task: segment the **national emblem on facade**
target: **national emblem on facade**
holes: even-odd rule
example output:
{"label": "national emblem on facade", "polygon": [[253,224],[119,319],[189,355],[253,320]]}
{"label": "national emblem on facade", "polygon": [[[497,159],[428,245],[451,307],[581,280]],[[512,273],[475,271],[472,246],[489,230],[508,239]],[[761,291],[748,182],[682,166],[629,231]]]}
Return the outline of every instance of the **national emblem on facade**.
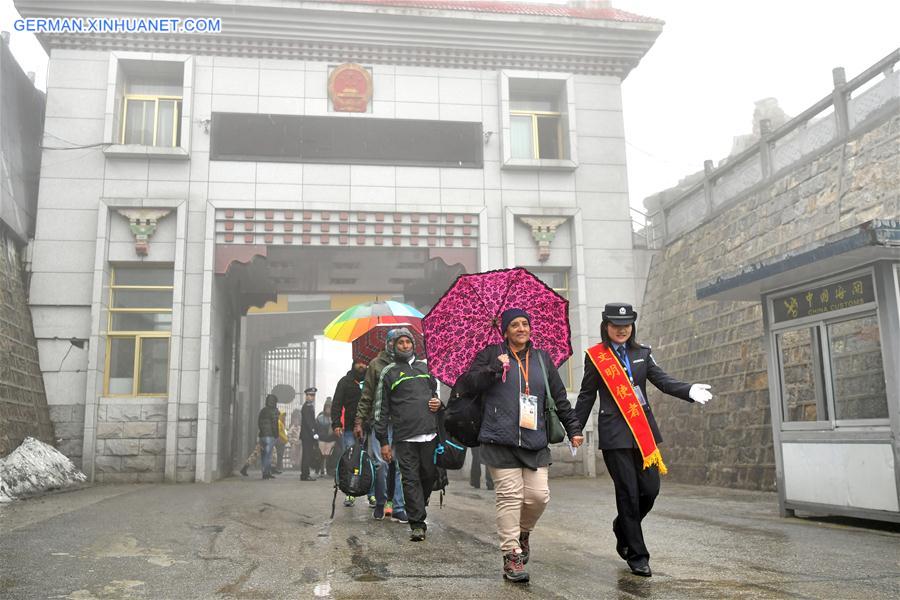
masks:
{"label": "national emblem on facade", "polygon": [[333,106],[333,110],[339,112],[366,112],[370,100],[373,92],[372,74],[362,66],[352,63],[345,63],[334,68],[329,77],[328,84],[328,94]]}

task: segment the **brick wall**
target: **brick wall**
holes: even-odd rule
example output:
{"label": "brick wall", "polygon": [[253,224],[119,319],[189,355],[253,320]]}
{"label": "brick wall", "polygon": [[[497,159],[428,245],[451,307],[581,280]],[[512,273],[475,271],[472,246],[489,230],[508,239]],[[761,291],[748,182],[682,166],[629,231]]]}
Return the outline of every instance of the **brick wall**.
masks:
{"label": "brick wall", "polygon": [[667,372],[688,382],[705,382],[713,385],[714,398],[705,408],[664,396],[654,389],[648,390],[665,442],[662,447],[672,480],[770,491],[776,484],[761,306],[759,302],[720,302],[696,300],[696,286],[744,265],[779,256],[875,218],[900,218],[900,117],[895,110],[841,144],[803,162],[709,217],[702,225],[668,244],[654,259],[649,274],[642,315],[638,323],[638,339],[653,346],[654,357]]}
{"label": "brick wall", "polygon": [[40,367],[32,322],[26,299],[25,273],[22,258],[22,250],[7,232],[4,225],[0,222],[0,456],[4,456],[16,448],[26,436],[33,436],[49,444],[54,444],[54,431],[50,419]]}

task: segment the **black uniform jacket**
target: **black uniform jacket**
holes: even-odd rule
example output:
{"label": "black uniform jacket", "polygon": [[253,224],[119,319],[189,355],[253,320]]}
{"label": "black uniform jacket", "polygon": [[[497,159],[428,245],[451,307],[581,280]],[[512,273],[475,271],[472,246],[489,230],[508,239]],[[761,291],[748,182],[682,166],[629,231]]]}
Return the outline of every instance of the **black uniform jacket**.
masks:
{"label": "black uniform jacket", "polygon": [[[596,398],[599,394],[599,412],[597,422],[598,445],[600,449],[611,449],[636,448],[637,444],[629,427],[591,359],[586,353],[583,379],[575,410],[582,427],[586,425]],[[692,402],[689,396],[691,384],[679,381],[666,374],[654,361],[649,346],[639,346],[638,348],[628,347],[627,351],[634,380],[647,399],[646,384],[647,380],[664,393]],[[656,442],[661,444],[662,438],[648,400],[648,405],[643,407]]]}
{"label": "black uniform jacket", "polygon": [[310,442],[315,441],[313,436],[317,433],[316,428],[316,423],[315,402],[305,402],[301,407],[301,424],[300,439],[303,441]]}

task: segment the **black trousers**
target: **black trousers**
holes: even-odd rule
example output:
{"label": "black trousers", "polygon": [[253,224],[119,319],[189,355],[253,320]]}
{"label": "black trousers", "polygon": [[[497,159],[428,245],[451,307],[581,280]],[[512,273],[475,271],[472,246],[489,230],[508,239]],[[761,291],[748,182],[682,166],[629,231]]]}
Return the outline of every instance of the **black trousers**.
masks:
{"label": "black trousers", "polygon": [[310,438],[302,438],[301,477],[308,477],[310,474],[310,469],[314,463],[316,447],[316,441]]}
{"label": "black trousers", "polygon": [[438,472],[434,463],[434,452],[437,442],[436,438],[428,442],[394,442],[394,453],[399,465],[404,496],[405,508],[408,516],[411,529],[426,529],[426,505],[429,499]]}
{"label": "black trousers", "polygon": [[641,525],[642,520],[651,510],[660,489],[660,476],[656,466],[643,470],[643,459],[638,449],[623,449],[607,450],[602,451],[604,461],[614,485],[618,515],[614,524],[614,532],[619,543],[627,545],[631,553],[628,562],[639,565],[649,560],[649,552],[646,547]]}

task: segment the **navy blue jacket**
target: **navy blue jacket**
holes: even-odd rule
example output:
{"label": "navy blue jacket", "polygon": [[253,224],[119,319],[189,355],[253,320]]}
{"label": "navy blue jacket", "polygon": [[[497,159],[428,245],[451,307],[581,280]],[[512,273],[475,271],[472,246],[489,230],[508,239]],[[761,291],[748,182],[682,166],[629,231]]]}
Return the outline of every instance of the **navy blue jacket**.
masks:
{"label": "navy blue jacket", "polygon": [[546,387],[539,359],[542,358],[547,374],[550,392],[556,404],[558,417],[571,438],[582,434],[582,428],[572,407],[567,398],[565,386],[549,355],[543,351],[535,348],[530,343],[518,354],[524,366],[527,352],[529,364],[528,369],[531,394],[538,398],[537,417],[537,430],[519,428],[519,393],[524,389],[519,362],[510,354],[510,366],[505,383],[502,379],[502,365],[497,357],[508,352],[505,344],[489,345],[477,354],[470,368],[456,383],[456,387],[462,394],[480,394],[483,405],[483,417],[478,441],[485,443],[519,447],[529,450],[540,450],[548,445],[544,413],[546,393]]}
{"label": "navy blue jacket", "polygon": [[[600,449],[620,449],[637,447],[633,434],[614,400],[589,356],[585,354],[584,375],[575,410],[582,425],[586,424],[595,401],[599,395],[599,410],[597,422],[598,445]],[[634,380],[647,399],[646,384],[647,379],[664,393],[692,402],[689,396],[691,384],[679,381],[666,374],[656,363],[651,354],[651,349],[645,345],[637,348],[628,347],[627,351]],[[657,445],[663,441],[648,400],[648,405],[643,408]]]}

